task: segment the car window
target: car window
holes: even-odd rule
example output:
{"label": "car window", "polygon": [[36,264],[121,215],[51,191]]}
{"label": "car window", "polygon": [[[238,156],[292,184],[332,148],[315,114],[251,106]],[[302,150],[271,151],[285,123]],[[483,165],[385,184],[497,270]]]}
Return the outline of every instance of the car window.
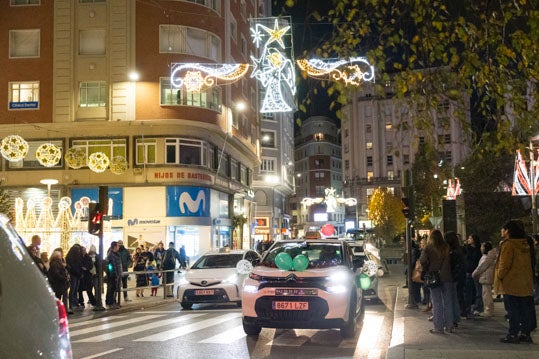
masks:
{"label": "car window", "polygon": [[217,254],[213,255],[205,255],[200,258],[195,263],[190,269],[199,269],[222,268],[234,268],[238,262],[242,259],[242,254],[232,254],[222,255]]}
{"label": "car window", "polygon": [[275,258],[282,252],[289,254],[292,260],[297,256],[301,254],[305,256],[309,259],[309,264],[307,268],[321,268],[330,267],[343,264],[343,249],[341,244],[335,243],[311,242],[285,242],[281,243],[276,243],[272,249],[266,253],[261,264],[262,265],[270,267],[278,267],[275,263]]}

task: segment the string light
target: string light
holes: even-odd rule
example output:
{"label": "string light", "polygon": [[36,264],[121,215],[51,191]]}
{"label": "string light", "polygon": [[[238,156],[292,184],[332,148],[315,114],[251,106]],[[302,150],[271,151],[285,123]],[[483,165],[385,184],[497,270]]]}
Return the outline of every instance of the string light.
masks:
{"label": "string light", "polygon": [[171,83],[173,87],[178,88],[185,86],[186,90],[199,92],[204,88],[211,87],[218,84],[219,80],[225,83],[231,83],[238,80],[244,76],[249,69],[249,64],[213,64],[191,63],[173,63],[171,66]]}
{"label": "string light", "polygon": [[[298,67],[312,77],[319,78],[325,77],[335,81],[341,81],[348,85],[358,86],[363,81],[370,81],[374,82],[375,77],[374,72],[374,67],[370,65],[367,59],[363,57],[355,57],[348,60],[340,59],[301,59],[296,61]],[[365,71],[361,70],[361,66],[365,67]]]}

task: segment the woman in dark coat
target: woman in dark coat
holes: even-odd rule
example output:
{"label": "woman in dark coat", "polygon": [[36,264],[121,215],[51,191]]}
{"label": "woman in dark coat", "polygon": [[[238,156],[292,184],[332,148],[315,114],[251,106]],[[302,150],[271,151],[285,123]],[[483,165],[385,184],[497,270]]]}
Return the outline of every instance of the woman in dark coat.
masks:
{"label": "woman in dark coat", "polygon": [[[147,258],[142,252],[141,248],[138,247],[135,254],[133,258],[134,268],[133,266],[133,271],[138,272],[144,272],[146,269],[146,264]],[[141,289],[136,289],[136,297],[144,297],[143,293],[144,291],[143,287],[148,287],[148,277],[146,273],[136,273],[136,287]]]}
{"label": "woman in dark coat", "polygon": [[49,269],[47,273],[49,284],[54,292],[56,297],[62,301],[65,307],[69,314],[74,314],[72,310],[68,309],[68,294],[69,282],[68,275],[65,264],[63,259],[63,255],[61,249],[55,249],[51,255],[49,262]]}

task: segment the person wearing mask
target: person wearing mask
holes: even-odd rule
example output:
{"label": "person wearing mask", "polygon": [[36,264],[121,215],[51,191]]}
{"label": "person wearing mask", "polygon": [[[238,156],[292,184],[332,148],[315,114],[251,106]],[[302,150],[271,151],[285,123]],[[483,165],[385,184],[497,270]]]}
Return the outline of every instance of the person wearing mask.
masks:
{"label": "person wearing mask", "polygon": [[163,270],[168,271],[164,273],[163,279],[164,279],[163,283],[165,292],[167,295],[167,297],[173,297],[174,273],[173,269],[175,269],[176,265],[176,260],[181,264],[181,258],[179,253],[174,246],[174,242],[169,242],[169,248],[165,252],[163,259]]}
{"label": "person wearing mask", "polygon": [[450,256],[449,255],[450,249],[441,232],[435,229],[431,231],[425,250],[421,253],[420,262],[426,273],[438,270],[441,283],[439,286],[430,288],[431,295],[433,323],[434,328],[429,331],[434,334],[445,334],[444,330],[450,333],[454,333],[453,302],[452,304],[454,284],[451,274]]}
{"label": "person wearing mask", "polygon": [[501,235],[503,241],[500,245],[500,252],[495,265],[494,274],[494,288],[496,292],[503,295],[503,300],[509,323],[508,334],[499,340],[505,343],[533,342],[530,334],[533,329],[532,316],[536,314],[531,312],[529,304],[529,297],[533,295],[533,278],[531,250],[522,222],[517,220],[510,220],[502,226]]}
{"label": "person wearing mask", "polygon": [[119,283],[121,279],[122,271],[122,265],[120,256],[118,254],[119,249],[119,245],[117,241],[112,241],[106,259],[107,282],[106,305],[111,309],[116,309],[120,307],[116,302],[115,295],[119,287]]}
{"label": "person wearing mask", "polygon": [[47,274],[47,277],[52,290],[54,291],[56,298],[62,301],[69,315],[74,313],[68,306],[68,297],[69,279],[68,274],[65,263],[63,257],[63,252],[61,248],[56,248],[52,253],[50,257],[49,266],[49,270]]}
{"label": "person wearing mask", "polygon": [[[118,254],[120,257],[122,265],[122,269],[126,272],[131,267],[133,263],[132,259],[131,254],[127,248],[123,245],[123,240],[119,240],[118,243],[119,247]],[[123,292],[124,302],[132,301],[128,298],[127,285],[129,273],[124,273],[121,278]]]}

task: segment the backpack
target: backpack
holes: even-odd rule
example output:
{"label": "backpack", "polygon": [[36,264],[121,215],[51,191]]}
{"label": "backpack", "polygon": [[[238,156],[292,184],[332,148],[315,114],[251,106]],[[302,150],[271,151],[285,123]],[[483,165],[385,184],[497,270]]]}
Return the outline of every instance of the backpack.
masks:
{"label": "backpack", "polygon": [[176,259],[174,255],[173,250],[169,249],[167,251],[166,249],[163,259],[163,266],[169,268],[174,268],[176,263],[175,264]]}

